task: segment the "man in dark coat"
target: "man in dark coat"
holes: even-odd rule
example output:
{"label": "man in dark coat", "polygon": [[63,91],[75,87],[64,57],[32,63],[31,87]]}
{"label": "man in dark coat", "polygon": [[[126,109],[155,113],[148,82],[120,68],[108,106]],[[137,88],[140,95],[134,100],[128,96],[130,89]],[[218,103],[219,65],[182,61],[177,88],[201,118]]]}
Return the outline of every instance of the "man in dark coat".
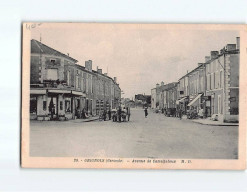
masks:
{"label": "man in dark coat", "polygon": [[111,120],[111,110],[109,108],[108,115],[109,120]]}
{"label": "man in dark coat", "polygon": [[118,111],[118,117],[120,123],[121,121],[121,116],[122,112],[121,107],[120,105]]}
{"label": "man in dark coat", "polygon": [[147,118],[148,112],[147,108],[146,106],[144,110],[145,116],[145,118]]}
{"label": "man in dark coat", "polygon": [[106,113],[107,115],[106,110],[105,111],[104,109],[103,114],[104,121],[106,121]]}

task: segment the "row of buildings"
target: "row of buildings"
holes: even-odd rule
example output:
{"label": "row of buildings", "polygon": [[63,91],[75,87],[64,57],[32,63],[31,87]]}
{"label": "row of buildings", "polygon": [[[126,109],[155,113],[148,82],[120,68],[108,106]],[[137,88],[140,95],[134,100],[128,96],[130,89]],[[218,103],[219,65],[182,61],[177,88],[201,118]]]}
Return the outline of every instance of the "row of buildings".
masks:
{"label": "row of buildings", "polygon": [[196,109],[198,113],[200,109],[203,110],[203,117],[212,117],[212,115],[217,114],[219,120],[223,122],[232,122],[238,121],[239,111],[239,76],[240,42],[240,38],[236,37],[236,44],[228,44],[219,51],[211,51],[209,56],[205,56],[205,63],[199,63],[192,71],[188,72],[176,82],[167,84],[165,85],[162,81],[160,86],[158,83],[151,91],[151,107],[154,109],[181,109],[185,112],[189,109]]}
{"label": "row of buildings", "polygon": [[77,64],[77,60],[50,47],[36,40],[31,40],[31,53],[30,86],[30,119],[45,120],[58,119],[56,120],[75,119],[78,113],[84,112],[88,115],[98,115],[101,110],[105,109],[107,110],[118,107],[121,101],[121,90],[116,77],[112,78],[107,75],[107,73],[102,73],[102,69],[93,70],[91,60],[86,61],[84,66]]}

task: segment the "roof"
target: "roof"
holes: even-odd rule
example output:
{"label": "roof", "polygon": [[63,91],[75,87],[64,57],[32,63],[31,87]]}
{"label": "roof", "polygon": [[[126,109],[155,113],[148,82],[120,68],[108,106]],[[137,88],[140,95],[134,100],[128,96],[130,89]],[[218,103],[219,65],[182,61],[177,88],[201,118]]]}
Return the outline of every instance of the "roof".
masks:
{"label": "roof", "polygon": [[161,91],[168,90],[172,88],[176,87],[177,83],[178,82],[174,82],[170,83],[160,86],[159,89]]}
{"label": "roof", "polygon": [[135,99],[140,100],[145,100],[149,97],[151,97],[151,95],[149,95],[137,94],[136,96],[135,94]]}
{"label": "roof", "polygon": [[200,64],[202,65],[198,66],[183,76],[179,79],[177,80],[180,80],[189,75],[193,72],[205,65],[207,63],[202,63]]}
{"label": "roof", "polygon": [[63,57],[75,62],[77,62],[77,60],[71,57],[56,50],[38,41],[34,39],[32,39],[31,42],[31,53],[44,54],[52,55],[60,57]]}
{"label": "roof", "polygon": [[86,72],[91,73],[95,75],[96,74],[98,74],[109,79],[113,81],[113,83],[117,85],[119,88],[120,90],[119,84],[117,84],[114,80],[114,79],[107,75],[103,74],[100,73],[94,70],[92,70],[92,72],[88,70],[83,66],[78,64],[75,64],[76,67]]}
{"label": "roof", "polygon": [[231,50],[229,51],[223,50],[222,53],[218,54],[216,58],[211,59],[208,61],[204,63],[203,63],[199,66],[198,66],[183,76],[178,80],[180,80],[187,76],[191,73],[205,65],[210,63],[215,60],[216,60],[220,57],[225,54],[238,54],[239,52],[239,50],[237,49],[235,50]]}

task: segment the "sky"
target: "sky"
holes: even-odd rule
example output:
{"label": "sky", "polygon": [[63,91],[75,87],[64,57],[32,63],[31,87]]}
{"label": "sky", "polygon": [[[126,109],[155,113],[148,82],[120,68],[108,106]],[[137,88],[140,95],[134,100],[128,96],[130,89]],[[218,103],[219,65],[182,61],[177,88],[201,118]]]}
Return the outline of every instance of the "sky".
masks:
{"label": "sky", "polygon": [[108,75],[112,77],[117,77],[117,81],[123,91],[123,97],[128,98],[133,98],[136,93],[151,95],[151,89],[155,87],[156,83],[160,83],[164,80],[164,83],[177,82],[179,78],[186,74],[187,70],[189,71],[195,68],[199,62],[205,62],[205,56],[210,55],[210,51],[219,50],[223,48],[227,43],[235,44],[240,32],[235,29],[225,30],[221,28],[201,28],[199,25],[190,27],[165,25],[157,24],[109,24],[103,23],[99,24],[61,23],[56,24],[50,23],[44,23],[31,29],[31,38],[37,40],[41,39],[43,43],[65,54],[69,53],[70,56],[78,60],[78,64],[85,66],[85,60],[93,60],[93,69],[102,68],[105,74],[108,70]]}

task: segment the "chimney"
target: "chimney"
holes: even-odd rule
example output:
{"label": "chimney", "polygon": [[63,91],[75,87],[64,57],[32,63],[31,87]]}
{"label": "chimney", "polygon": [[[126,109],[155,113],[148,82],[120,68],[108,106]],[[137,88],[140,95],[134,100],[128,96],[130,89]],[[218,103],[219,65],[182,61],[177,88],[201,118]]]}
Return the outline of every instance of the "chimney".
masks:
{"label": "chimney", "polygon": [[107,76],[107,73],[104,73],[105,76]]}
{"label": "chimney", "polygon": [[217,51],[212,51],[210,52],[211,56],[211,59],[214,59],[218,57],[219,52]]}
{"label": "chimney", "polygon": [[198,63],[198,67],[204,64],[202,63]]}
{"label": "chimney", "polygon": [[205,56],[205,63],[209,61],[210,61],[211,57],[210,59],[210,56]]}
{"label": "chimney", "polygon": [[158,87],[160,86],[157,82],[156,87],[156,88],[160,88]]}
{"label": "chimney", "polygon": [[164,82],[162,80],[161,85],[162,86],[164,86]]}
{"label": "chimney", "polygon": [[117,77],[114,77],[114,82],[117,83]]}
{"label": "chimney", "polygon": [[240,50],[240,37],[236,37],[236,49]]}
{"label": "chimney", "polygon": [[86,60],[85,63],[85,69],[88,70],[88,64]]}
{"label": "chimney", "polygon": [[88,65],[89,71],[92,71],[92,60],[88,60]]}
{"label": "chimney", "polygon": [[98,71],[97,72],[101,74],[102,74],[102,69],[98,69]]}

